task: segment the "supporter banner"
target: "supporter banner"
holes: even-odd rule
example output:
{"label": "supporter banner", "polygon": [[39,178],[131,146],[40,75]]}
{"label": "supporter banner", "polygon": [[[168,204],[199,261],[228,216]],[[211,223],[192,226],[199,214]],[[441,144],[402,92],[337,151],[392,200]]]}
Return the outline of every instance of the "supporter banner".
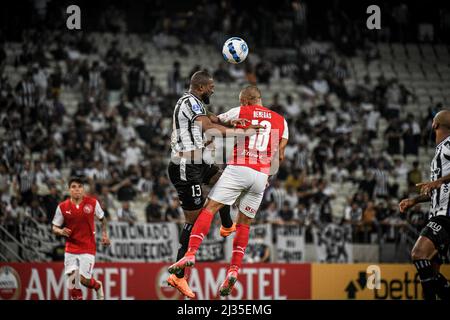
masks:
{"label": "supporter banner", "polygon": [[[371,299],[422,299],[422,290],[416,269],[412,264],[312,264],[311,271],[312,299],[359,299],[364,300]],[[440,271],[449,279],[450,277],[450,265],[443,265]]]}
{"label": "supporter banner", "polygon": [[305,244],[304,231],[302,227],[297,225],[291,226],[276,226],[276,254],[277,252],[276,261],[279,262],[300,262],[304,261],[305,257]]}
{"label": "supporter banner", "polygon": [[[96,263],[93,276],[103,282],[106,300],[183,299],[176,289],[168,286],[166,281],[168,276],[167,269],[170,264],[158,263]],[[252,264],[243,266],[233,293],[226,299],[237,300],[266,300],[311,299],[310,270],[310,265],[268,264]],[[53,300],[69,299],[68,292],[63,271],[63,263],[0,263],[0,299]],[[223,263],[198,263],[189,273],[189,283],[198,300],[218,300],[218,289],[225,277],[228,265]],[[93,299],[92,291],[82,287],[84,299]]]}
{"label": "supporter banner", "polygon": [[249,242],[245,252],[244,261],[248,263],[274,261],[275,256],[273,249],[272,226],[269,224],[258,224],[254,225],[251,225],[250,229]]}
{"label": "supporter banner", "polygon": [[19,242],[27,249],[23,250],[20,250],[20,254],[23,259],[27,261],[50,261],[52,260],[54,248],[58,245],[60,240],[52,233],[50,225],[42,224],[30,219],[24,219],[19,225]]}
{"label": "supporter banner", "polygon": [[351,241],[351,229],[330,222],[321,229],[314,229],[314,241],[316,249],[317,262],[325,262],[329,263],[336,262],[348,263],[353,261],[353,257]]}
{"label": "supporter banner", "polygon": [[228,260],[229,256],[231,252],[231,237],[224,238],[220,236],[220,226],[212,225],[209,232],[207,236],[203,241],[197,252],[196,257],[196,261],[205,262],[213,262],[224,261]]}
{"label": "supporter banner", "polygon": [[109,222],[109,234],[111,241],[111,246],[105,247],[100,244],[101,238],[101,225],[97,224],[96,228],[97,246],[97,252],[98,260],[105,261],[130,261],[153,262],[170,262],[175,261],[178,248],[178,226],[174,223],[138,223],[131,225],[125,222]]}

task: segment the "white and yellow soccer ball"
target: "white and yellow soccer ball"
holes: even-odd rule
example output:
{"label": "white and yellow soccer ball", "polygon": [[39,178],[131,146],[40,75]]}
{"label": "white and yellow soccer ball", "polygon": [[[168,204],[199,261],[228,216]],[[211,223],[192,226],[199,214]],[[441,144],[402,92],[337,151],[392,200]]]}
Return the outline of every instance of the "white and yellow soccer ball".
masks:
{"label": "white and yellow soccer ball", "polygon": [[222,51],[224,59],[228,62],[233,64],[237,64],[243,62],[247,58],[248,52],[248,47],[246,42],[242,39],[238,37],[232,37],[225,41]]}

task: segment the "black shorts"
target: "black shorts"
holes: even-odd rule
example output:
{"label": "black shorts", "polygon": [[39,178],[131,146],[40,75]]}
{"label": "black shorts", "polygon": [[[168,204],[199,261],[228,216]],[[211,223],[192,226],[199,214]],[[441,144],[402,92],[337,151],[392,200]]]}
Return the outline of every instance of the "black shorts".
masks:
{"label": "black shorts", "polygon": [[209,184],[211,178],[219,172],[220,168],[214,164],[210,165],[205,163],[199,164],[188,164],[184,163],[177,164],[171,161],[169,164],[168,170],[169,178],[177,191],[181,207],[185,210],[196,210],[201,209],[205,201],[205,198],[203,194],[202,185],[205,184]]}
{"label": "black shorts", "polygon": [[438,257],[441,262],[446,260],[450,242],[450,217],[444,216],[434,216],[428,221],[426,226],[421,231],[420,235],[426,237],[432,241],[438,251]]}

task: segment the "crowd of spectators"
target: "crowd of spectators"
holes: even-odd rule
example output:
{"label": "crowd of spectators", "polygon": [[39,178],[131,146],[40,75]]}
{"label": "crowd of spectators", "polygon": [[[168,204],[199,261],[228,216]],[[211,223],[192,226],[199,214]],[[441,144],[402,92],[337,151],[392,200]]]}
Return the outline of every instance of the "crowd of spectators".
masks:
{"label": "crowd of spectators", "polygon": [[[425,212],[419,206],[406,215],[400,215],[397,209],[398,200],[416,192],[415,184],[426,178],[426,168],[419,167],[419,145],[431,146],[426,128],[430,127],[432,117],[441,105],[430,106],[427,114],[419,115],[403,111],[417,98],[397,79],[380,76],[374,83],[368,75],[361,84],[348,85],[346,81],[351,75],[346,62],[348,55],[361,54],[369,61],[378,57],[366,43],[357,52],[355,43],[346,45],[345,41],[338,46],[309,39],[304,1],[284,2],[286,11],[280,10],[282,18],[271,28],[240,13],[236,23],[231,23],[238,13],[225,1],[217,3],[204,1],[195,9],[206,17],[200,23],[215,26],[210,29],[192,24],[174,26],[170,19],[161,19],[152,33],[151,40],[162,52],[176,52],[181,56],[190,54],[187,37],[220,41],[237,27],[244,38],[267,45],[291,46],[295,53],[290,59],[265,57],[255,64],[251,60],[245,65],[232,66],[222,63],[212,72],[218,83],[253,83],[270,85],[276,78],[289,78],[298,85],[298,91],[285,96],[278,93],[264,103],[287,118],[290,130],[290,142],[286,149],[286,159],[266,193],[256,221],[277,224],[303,224],[311,232],[311,227],[333,222],[352,227],[354,241],[362,242],[383,241],[397,241],[402,231],[410,227],[419,230],[426,219]],[[21,49],[16,56],[7,57],[3,44],[0,53],[0,197],[0,223],[14,234],[21,219],[29,216],[42,223],[50,224],[58,202],[67,196],[67,176],[86,176],[88,191],[97,196],[108,218],[132,224],[139,220],[135,203],[144,203],[143,209],[146,222],[172,221],[181,223],[183,216],[176,194],[167,177],[166,170],[170,147],[171,121],[174,99],[185,90],[189,75],[202,68],[201,62],[187,74],[181,73],[180,62],[174,61],[173,68],[167,71],[167,88],[160,87],[144,62],[144,52],[129,53],[113,41],[109,43],[91,43],[88,33],[67,33],[45,30],[28,30],[22,34]],[[339,185],[347,183],[352,186],[339,213],[333,204],[340,196]],[[7,66],[24,72],[15,84],[4,71]],[[73,114],[69,112],[64,93],[71,93],[78,104]],[[127,27],[123,17],[115,26],[116,32],[125,32]],[[348,31],[329,29],[330,33],[348,36]],[[98,46],[109,46],[105,55],[99,54]],[[291,37],[298,31],[303,36],[293,43]],[[196,31],[184,31],[183,36],[176,32],[186,26]],[[388,123],[384,131],[379,130],[381,121]],[[260,13],[262,22],[266,17],[264,6]],[[377,150],[375,142],[380,140],[385,141]],[[220,11],[224,19],[215,19]],[[285,23],[292,18],[293,24]]]}

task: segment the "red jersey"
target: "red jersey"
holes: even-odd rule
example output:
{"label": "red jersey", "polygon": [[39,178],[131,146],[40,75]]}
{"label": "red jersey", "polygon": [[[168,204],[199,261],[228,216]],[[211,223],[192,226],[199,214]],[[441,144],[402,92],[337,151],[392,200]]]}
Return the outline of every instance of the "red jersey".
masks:
{"label": "red jersey", "polygon": [[289,134],[286,120],[279,114],[263,106],[255,105],[253,106],[243,106],[234,108],[223,114],[219,115],[220,121],[228,121],[240,118],[249,120],[248,124],[265,126],[265,129],[259,129],[257,134],[243,138],[238,138],[234,149],[232,158],[226,162],[231,165],[239,165],[246,166],[258,171],[269,174],[272,160],[279,148],[279,144],[282,138],[288,139]]}
{"label": "red jersey", "polygon": [[104,213],[98,201],[94,197],[84,196],[80,204],[78,206],[70,200],[70,198],[60,203],[58,206],[52,223],[60,228],[63,224],[72,231],[71,235],[66,240],[66,246],[65,250],[67,253],[80,254],[86,253],[95,255],[96,251],[95,230],[95,223],[94,215],[100,219],[104,217]]}

